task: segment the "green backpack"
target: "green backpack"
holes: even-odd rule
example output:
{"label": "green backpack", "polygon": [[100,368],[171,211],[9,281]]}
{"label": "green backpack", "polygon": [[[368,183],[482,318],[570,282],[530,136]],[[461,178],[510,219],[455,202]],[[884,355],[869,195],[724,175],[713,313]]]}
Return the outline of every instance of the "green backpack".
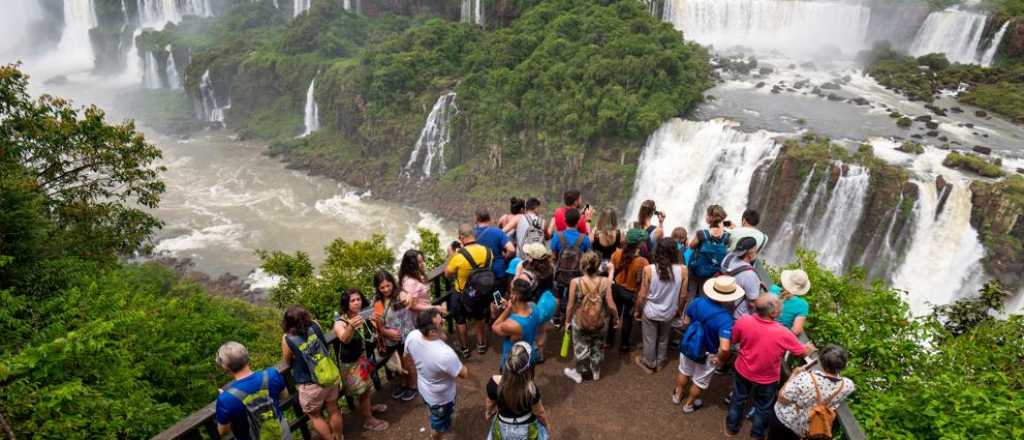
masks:
{"label": "green backpack", "polygon": [[293,353],[298,355],[305,364],[315,383],[324,387],[339,385],[341,379],[339,370],[328,351],[323,333],[318,325],[312,324],[308,336],[304,341],[299,337],[290,335],[286,338]]}
{"label": "green backpack", "polygon": [[283,413],[278,410],[269,391],[269,375],[265,369],[262,373],[262,381],[260,389],[252,394],[230,386],[225,392],[229,393],[239,399],[245,407],[249,428],[249,438],[253,440],[291,440],[292,438],[288,423],[284,419]]}

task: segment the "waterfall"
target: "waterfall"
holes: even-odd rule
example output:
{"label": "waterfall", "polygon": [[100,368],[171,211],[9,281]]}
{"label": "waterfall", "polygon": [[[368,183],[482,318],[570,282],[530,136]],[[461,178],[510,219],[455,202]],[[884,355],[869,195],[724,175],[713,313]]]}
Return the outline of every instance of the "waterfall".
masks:
{"label": "waterfall", "polygon": [[147,89],[160,89],[162,87],[157,67],[157,62],[155,56],[152,52],[147,51],[143,59],[144,60],[143,64],[144,68],[143,73],[143,86]]}
{"label": "waterfall", "polygon": [[945,180],[953,185],[946,202],[939,212],[940,195],[934,181],[914,180],[919,189],[919,199],[914,211],[915,230],[903,263],[893,278],[893,285],[909,292],[908,302],[914,315],[929,312],[929,304],[946,304],[954,301],[961,292],[973,292],[980,284],[979,280],[983,272],[981,261],[985,252],[979,241],[977,232],[970,224],[972,204],[968,180],[944,175]]}
{"label": "waterfall", "polygon": [[460,17],[462,22],[467,23],[472,23],[480,26],[484,26],[484,18],[485,18],[483,6],[483,0],[461,0],[461,13]]}
{"label": "waterfall", "polygon": [[177,0],[138,0],[139,22],[141,27],[152,27],[158,29],[162,29],[167,22],[179,23],[181,19],[181,15],[178,8]]}
{"label": "waterfall", "polygon": [[952,62],[965,63],[980,63],[980,44],[987,19],[985,15],[953,9],[931,12],[922,26],[918,31],[909,49],[911,55],[920,56],[932,53],[943,53]]}
{"label": "waterfall", "polygon": [[168,54],[166,74],[167,74],[168,86],[171,89],[182,89],[182,83],[175,63],[173,51],[171,45],[167,45],[166,50]]}
{"label": "waterfall", "polygon": [[771,133],[764,131],[745,133],[738,129],[738,123],[721,119],[705,121],[692,121],[675,118],[665,123],[648,139],[640,158],[634,189],[634,194],[627,207],[628,218],[635,217],[642,202],[647,199],[655,200],[660,210],[665,213],[669,223],[686,226],[691,230],[703,224],[703,214],[708,204],[721,204],[730,216],[737,220],[747,205],[750,183],[755,171],[760,164],[774,159],[779,149]]}
{"label": "waterfall", "polygon": [[343,4],[343,8],[347,11],[351,12],[352,11],[352,7],[351,0],[344,0]]}
{"label": "waterfall", "polygon": [[200,106],[197,106],[197,110],[201,110],[203,114],[199,115],[202,120],[224,126],[224,110],[229,109],[231,105],[229,96],[227,104],[222,106],[218,101],[213,83],[210,75],[210,71],[206,70],[201,77],[199,89],[200,97]]}
{"label": "waterfall", "polygon": [[984,66],[991,66],[1003,38],[1008,29],[1011,20],[1007,20],[1000,28],[990,41],[989,46],[985,51],[981,58],[980,64]]}
{"label": "waterfall", "polygon": [[320,128],[318,108],[315,98],[315,77],[311,82],[307,92],[304,115],[305,132],[299,137],[305,137],[316,131]]}
{"label": "waterfall", "polygon": [[194,15],[202,17],[209,17],[213,16],[212,8],[209,0],[179,0],[181,5],[180,14],[183,15]]}
{"label": "waterfall", "polygon": [[[799,219],[802,212],[801,208],[810,196],[810,184],[817,172],[815,164],[804,180],[798,190],[796,199],[789,207],[777,233],[769,240],[768,245],[765,249],[765,259],[780,264],[791,260],[797,232],[801,225]],[[822,178],[822,182],[828,179]]]}
{"label": "waterfall", "polygon": [[842,271],[849,244],[855,233],[864,211],[871,175],[865,167],[849,165],[833,187],[830,198],[820,219],[815,219],[813,215],[805,217],[806,221],[815,223],[805,241],[801,242],[802,247],[816,251],[821,264],[834,271]]}
{"label": "waterfall", "polygon": [[899,212],[904,201],[904,195],[900,193],[896,205],[888,214],[890,218],[884,234],[876,234],[865,249],[858,263],[861,267],[865,268],[869,276],[875,278],[890,275],[901,258],[897,253],[899,250],[893,246],[897,241],[899,237],[894,237],[893,233],[899,217]]}
{"label": "waterfall", "polygon": [[421,154],[424,155],[420,169],[424,177],[430,177],[435,171],[438,175],[443,174],[446,170],[444,162],[444,148],[449,143],[451,135],[450,130],[452,119],[458,112],[455,102],[456,95],[453,91],[441,95],[434,105],[417,140],[409,159],[404,168],[406,176],[410,176]]}
{"label": "waterfall", "polygon": [[865,48],[871,12],[869,7],[860,4],[832,1],[776,0],[665,0],[663,20],[671,23],[688,38],[705,45],[713,45],[720,49],[735,46],[742,46],[760,49],[804,53],[813,51],[825,46],[834,46],[847,53],[852,53]]}
{"label": "waterfall", "polygon": [[64,25],[61,39],[58,45],[58,52],[63,58],[62,62],[68,65],[73,65],[77,68],[92,68],[94,64],[93,50],[89,34],[89,30],[97,26],[97,19],[95,12],[93,0],[65,0],[63,5],[64,19]]}
{"label": "waterfall", "polygon": [[311,0],[294,0],[294,6],[293,17],[297,17],[301,14],[309,9],[311,5]]}

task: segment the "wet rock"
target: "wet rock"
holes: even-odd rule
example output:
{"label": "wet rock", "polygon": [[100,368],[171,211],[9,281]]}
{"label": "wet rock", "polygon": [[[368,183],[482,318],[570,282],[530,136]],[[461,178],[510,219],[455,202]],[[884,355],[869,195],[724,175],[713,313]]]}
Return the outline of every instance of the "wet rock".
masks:
{"label": "wet rock", "polygon": [[937,122],[931,121],[926,121],[925,124],[928,129],[935,130],[939,128],[939,124]]}
{"label": "wet rock", "polygon": [[771,88],[770,93],[775,94],[780,94],[783,90],[781,86],[777,85],[776,85]]}
{"label": "wet rock", "polygon": [[929,115],[922,115],[914,118],[915,121],[922,122],[926,122],[931,120],[931,116]]}
{"label": "wet rock", "polygon": [[851,82],[852,81],[852,77],[849,75],[844,75],[839,81],[843,84],[847,84]]}
{"label": "wet rock", "polygon": [[977,145],[973,147],[972,146],[972,151],[976,152],[983,155],[987,155],[991,154],[992,150],[990,147],[980,146],[982,145]]}
{"label": "wet rock", "polygon": [[955,107],[950,107],[949,111],[953,113],[962,113],[964,112],[962,108],[954,106]]}
{"label": "wet rock", "polygon": [[910,118],[903,116],[905,117],[900,117],[896,122],[897,126],[904,128],[909,128],[913,123],[913,122]]}
{"label": "wet rock", "polygon": [[926,132],[926,136],[931,137],[936,137],[940,134],[938,133],[940,132],[934,130]]}
{"label": "wet rock", "polygon": [[889,113],[889,117],[892,118],[901,118],[904,116],[900,113],[895,111]]}
{"label": "wet rock", "polygon": [[808,86],[810,83],[810,81],[805,79],[806,80],[801,80],[794,83],[793,87],[797,89],[801,89]]}
{"label": "wet rock", "polygon": [[972,128],[972,129],[976,126],[972,123],[965,123],[961,126],[963,126],[967,128]]}
{"label": "wet rock", "polygon": [[718,99],[713,95],[706,95],[705,98],[705,100],[710,101],[714,101]]}
{"label": "wet rock", "polygon": [[834,93],[830,93],[829,95],[828,93],[827,99],[831,101],[842,101],[845,99],[844,98]]}
{"label": "wet rock", "polygon": [[944,136],[939,136],[937,139],[942,142],[947,142],[949,141],[948,137],[943,135]]}
{"label": "wet rock", "polygon": [[816,65],[812,62],[805,62],[800,64],[800,67],[805,69],[812,70],[816,70]]}
{"label": "wet rock", "polygon": [[982,137],[987,138],[989,138],[989,135],[987,134],[982,134]]}
{"label": "wet rock", "polygon": [[988,117],[988,113],[986,111],[982,110],[976,110],[975,112],[975,116],[981,118],[983,118]]}
{"label": "wet rock", "polygon": [[1024,168],[1017,168],[1016,170],[1018,174],[1024,174]]}
{"label": "wet rock", "polygon": [[937,147],[940,149],[943,150],[950,150],[951,148],[949,144],[943,144]]}
{"label": "wet rock", "polygon": [[909,137],[916,139],[923,139],[923,136],[920,134],[913,134]]}
{"label": "wet rock", "polygon": [[939,116],[947,116],[947,113],[942,109],[934,105],[929,104],[925,104],[924,107]]}
{"label": "wet rock", "polygon": [[764,82],[758,82],[755,86],[755,88],[760,89],[766,86],[766,83]]}
{"label": "wet rock", "polygon": [[758,71],[759,75],[769,75],[773,73],[773,69],[769,67],[760,67]]}
{"label": "wet rock", "polygon": [[833,82],[825,82],[827,83],[823,83],[820,87],[821,89],[830,90],[838,90],[842,87],[838,84]]}
{"label": "wet rock", "polygon": [[850,100],[850,102],[860,106],[865,106],[870,105],[869,101],[865,98],[861,97],[857,97]]}
{"label": "wet rock", "polygon": [[814,87],[811,91],[812,94],[819,96],[824,96],[824,94],[822,90],[818,87]]}

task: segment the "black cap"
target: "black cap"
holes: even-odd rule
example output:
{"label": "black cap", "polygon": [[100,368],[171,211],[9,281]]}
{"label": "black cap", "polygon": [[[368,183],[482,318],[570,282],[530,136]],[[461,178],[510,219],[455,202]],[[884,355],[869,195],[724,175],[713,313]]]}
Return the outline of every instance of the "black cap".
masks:
{"label": "black cap", "polygon": [[757,243],[756,239],[752,237],[744,237],[738,241],[734,251],[738,252],[742,252],[744,253],[756,247]]}

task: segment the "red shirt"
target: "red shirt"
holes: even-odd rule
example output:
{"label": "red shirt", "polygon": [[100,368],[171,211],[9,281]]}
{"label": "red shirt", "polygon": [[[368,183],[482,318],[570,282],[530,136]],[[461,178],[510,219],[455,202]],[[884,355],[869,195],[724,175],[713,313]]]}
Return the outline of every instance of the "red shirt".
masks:
{"label": "red shirt", "polygon": [[805,348],[791,331],[774,320],[766,320],[755,315],[745,315],[735,322],[731,340],[732,344],[741,344],[739,356],[735,363],[736,371],[749,381],[760,384],[771,384],[780,380],[781,359],[787,350],[801,357],[805,352]]}
{"label": "red shirt", "polygon": [[[555,226],[555,230],[558,232],[563,232],[568,228],[565,219],[566,211],[570,208],[563,206],[563,207],[557,208],[554,214]],[[577,226],[578,230],[585,235],[589,233],[587,222],[583,215],[582,211],[580,211],[581,216]]]}

